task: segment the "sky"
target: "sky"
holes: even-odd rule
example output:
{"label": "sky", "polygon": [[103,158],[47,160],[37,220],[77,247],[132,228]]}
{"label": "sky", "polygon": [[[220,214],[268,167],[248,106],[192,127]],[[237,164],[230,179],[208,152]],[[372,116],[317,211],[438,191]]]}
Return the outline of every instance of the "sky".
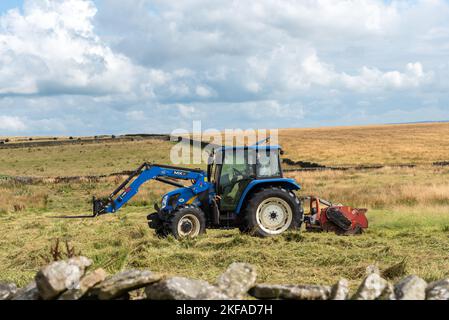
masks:
{"label": "sky", "polygon": [[202,120],[202,129],[311,127],[341,125],[354,125],[449,120],[449,0],[381,1],[377,0],[280,0],[237,1],[229,0],[187,0],[179,1],[157,0],[40,0],[10,1],[0,0],[0,135],[82,135],[136,133],[168,133],[175,129],[192,130],[192,121]]}
{"label": "sky", "polygon": [[23,3],[23,1],[21,0],[4,0],[0,1],[0,12],[2,13],[10,9],[16,8],[20,7]]}

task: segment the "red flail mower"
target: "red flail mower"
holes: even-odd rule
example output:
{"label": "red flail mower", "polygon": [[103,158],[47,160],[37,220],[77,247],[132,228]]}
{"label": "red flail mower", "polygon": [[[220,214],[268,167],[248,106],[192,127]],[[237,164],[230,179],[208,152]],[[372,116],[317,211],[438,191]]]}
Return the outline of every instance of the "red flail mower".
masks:
{"label": "red flail mower", "polygon": [[363,233],[364,229],[368,228],[368,221],[365,215],[368,209],[360,208],[354,208],[337,204],[337,205],[314,196],[302,197],[303,203],[309,202],[310,206],[309,212],[305,214],[304,219],[307,231],[317,231],[334,232],[341,235],[357,235]]}

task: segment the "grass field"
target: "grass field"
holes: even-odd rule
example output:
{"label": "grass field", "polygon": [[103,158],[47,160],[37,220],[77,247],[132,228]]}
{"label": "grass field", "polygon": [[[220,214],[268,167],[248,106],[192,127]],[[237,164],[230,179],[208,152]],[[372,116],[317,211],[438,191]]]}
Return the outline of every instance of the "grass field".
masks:
{"label": "grass field", "polygon": [[0,149],[0,174],[6,175],[37,176],[62,176],[95,175],[107,174],[127,170],[131,170],[137,168],[143,161],[167,163],[170,161],[169,151],[173,144],[167,141],[155,140],[142,140],[144,141],[124,142],[116,142],[97,144],[86,144],[82,145],[78,144],[48,147],[41,147],[10,149]]}
{"label": "grass field", "polygon": [[[0,279],[14,281],[21,285],[25,285],[44,262],[43,258],[56,238],[66,239],[85,255],[91,257],[97,266],[101,266],[112,272],[131,267],[144,268],[165,273],[196,277],[211,281],[232,261],[245,261],[257,265],[260,280],[273,283],[332,283],[340,277],[347,277],[353,286],[363,277],[367,264],[378,264],[382,271],[398,264],[405,269],[390,273],[390,277],[400,277],[405,273],[415,273],[430,281],[449,275],[449,167],[437,167],[428,165],[435,161],[449,160],[449,124],[417,125],[281,130],[280,141],[288,158],[329,164],[372,164],[412,163],[423,164],[415,168],[389,168],[359,171],[288,172],[304,186],[300,194],[314,194],[353,206],[367,207],[371,227],[361,237],[345,237],[321,233],[291,232],[275,238],[263,239],[242,235],[237,231],[208,230],[207,234],[199,238],[176,241],[172,238],[158,239],[146,224],[146,215],[151,212],[152,205],[169,188],[156,182],[146,184],[132,202],[117,214],[96,219],[76,220],[53,219],[53,215],[90,213],[91,195],[106,195],[126,177],[112,177],[69,183],[44,182],[35,184],[14,183],[6,179],[0,179]],[[169,163],[170,142],[146,140],[142,141],[21,149],[0,149],[0,175],[35,176],[58,176],[104,174],[136,168],[142,161]]]}

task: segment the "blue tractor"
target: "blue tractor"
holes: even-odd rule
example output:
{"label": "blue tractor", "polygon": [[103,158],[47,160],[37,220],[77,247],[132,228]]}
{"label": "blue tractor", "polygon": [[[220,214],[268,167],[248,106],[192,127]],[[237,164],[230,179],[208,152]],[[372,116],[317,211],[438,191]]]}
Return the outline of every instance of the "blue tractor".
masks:
{"label": "blue tractor", "polygon": [[[300,190],[300,185],[293,179],[284,178],[280,161],[281,147],[257,144],[253,146],[237,147],[220,147],[213,150],[210,156],[207,171],[164,165],[144,163],[135,171],[106,199],[93,199],[93,216],[116,212],[138,193],[140,186],[147,181],[156,180],[177,187],[163,196],[160,206],[155,204],[155,212],[147,215],[149,225],[160,236],[172,235],[176,238],[195,237],[205,232],[205,228],[218,228],[222,229],[239,228],[240,231],[263,237],[278,235],[289,229],[298,229],[301,225],[304,213],[302,204],[293,191]],[[182,181],[188,181],[191,185],[185,186]]]}

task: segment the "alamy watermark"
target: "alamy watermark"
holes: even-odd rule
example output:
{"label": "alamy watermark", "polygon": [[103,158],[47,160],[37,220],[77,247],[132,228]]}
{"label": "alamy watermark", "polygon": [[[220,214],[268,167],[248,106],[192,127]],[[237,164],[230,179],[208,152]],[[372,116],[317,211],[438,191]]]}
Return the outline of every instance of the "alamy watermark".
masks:
{"label": "alamy watermark", "polygon": [[[269,163],[274,152],[278,152],[278,129],[227,129],[221,130],[208,128],[204,130],[200,121],[193,121],[191,129],[176,129],[171,134],[170,140],[177,143],[173,146],[170,152],[170,159],[172,163],[176,165],[187,164],[199,164],[210,163],[212,157],[214,157],[214,163],[219,164],[223,161],[238,164],[242,164]],[[226,146],[227,150],[223,156],[217,156],[217,154],[221,154],[222,146]]]}

